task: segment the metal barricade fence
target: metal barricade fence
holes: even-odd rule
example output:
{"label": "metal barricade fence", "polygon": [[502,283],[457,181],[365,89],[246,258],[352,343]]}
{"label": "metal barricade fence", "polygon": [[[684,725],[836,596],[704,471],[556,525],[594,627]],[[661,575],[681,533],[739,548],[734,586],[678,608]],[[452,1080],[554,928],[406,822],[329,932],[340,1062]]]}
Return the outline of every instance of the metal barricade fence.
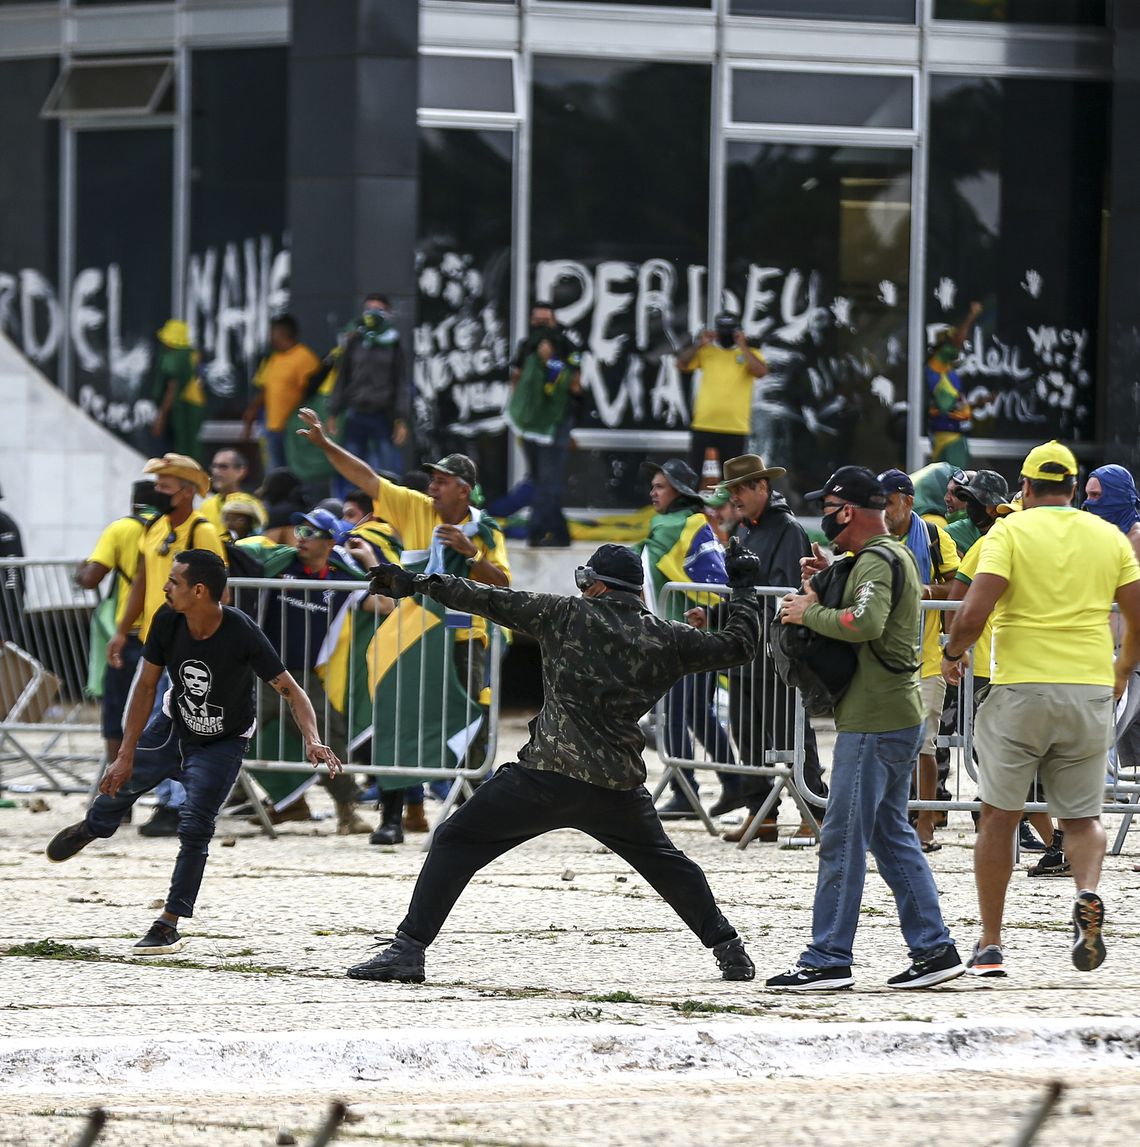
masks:
{"label": "metal barricade fence", "polygon": [[[314,702],[319,728],[327,741],[343,730],[338,752],[352,773],[368,774],[395,788],[399,780],[444,779],[453,782],[443,812],[490,771],[497,746],[502,635],[496,626],[425,603],[402,602],[388,615],[376,613],[362,581],[255,579],[230,579],[231,601],[261,625]],[[101,648],[92,649],[91,634],[101,595],[75,586],[76,559],[4,558],[0,568],[0,787],[15,791],[91,792],[105,764],[98,699],[88,693],[91,671],[103,663]],[[257,703],[261,726],[252,740],[245,767],[259,777],[303,772],[306,784],[315,779],[286,706],[267,684],[257,682]]]}
{"label": "metal barricade fence", "polygon": [[[752,803],[760,806],[739,846],[744,849],[777,806],[783,789],[792,796],[809,831],[818,828],[810,809],[825,811],[827,802],[821,785],[817,738],[828,739],[835,729],[831,718],[808,718],[800,693],[783,684],[767,651],[769,631],[774,622],[774,602],[791,590],[764,586],[757,591],[765,602],[761,654],[751,665],[735,670],[689,678],[659,701],[656,709],[658,754],[666,770],[654,793],[655,800],[669,783],[677,786],[711,834],[717,831],[686,773],[712,772],[759,786]],[[939,759],[939,787],[944,795],[922,800],[917,793],[908,806],[915,812],[980,811],[977,795],[978,767],[974,743],[974,722],[981,699],[975,688],[975,667],[971,662],[958,689],[948,691],[942,708],[944,717],[934,741]],[[1118,761],[1107,779],[1102,814],[1124,817],[1112,851],[1118,854],[1133,815],[1140,813],[1140,751],[1134,760]],[[732,591],[726,587],[694,583],[667,583],[658,598],[662,616],[678,615],[678,600],[685,610],[711,595],[726,601]],[[923,619],[931,612],[955,613],[962,601],[923,601]],[[1140,673],[1134,680],[1136,721],[1140,728]],[[1026,800],[1025,812],[1047,812],[1046,803]],[[715,691],[701,677],[716,678]],[[706,698],[714,696],[715,714]]]}
{"label": "metal barricade fence", "polygon": [[[350,773],[374,777],[383,788],[407,788],[427,779],[452,781],[441,815],[449,813],[460,796],[490,772],[497,746],[500,699],[501,629],[467,615],[455,614],[424,600],[403,599],[388,613],[376,612],[383,599],[369,595],[362,581],[236,578],[229,581],[233,604],[254,618],[282,655],[287,668],[314,701],[319,728]],[[284,804],[326,770],[309,765],[284,701],[265,682],[257,682],[258,724],[242,774],[255,777],[276,805]],[[296,784],[291,788],[273,774],[295,774]]]}
{"label": "metal barricade fence", "polygon": [[98,592],[78,587],[73,577],[79,561],[66,559],[0,558],[0,787],[13,791],[86,792],[104,760],[97,706],[87,697],[92,619],[100,600]]}

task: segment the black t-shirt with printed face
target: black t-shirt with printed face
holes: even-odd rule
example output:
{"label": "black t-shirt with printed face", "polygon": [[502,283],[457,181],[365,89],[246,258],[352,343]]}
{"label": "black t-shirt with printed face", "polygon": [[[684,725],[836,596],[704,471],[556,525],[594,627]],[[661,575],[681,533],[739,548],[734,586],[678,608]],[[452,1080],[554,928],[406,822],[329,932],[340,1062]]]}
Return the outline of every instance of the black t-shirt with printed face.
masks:
{"label": "black t-shirt with printed face", "polygon": [[266,637],[248,616],[233,607],[222,606],[223,620],[215,633],[202,641],[192,638],[185,617],[164,605],[154,616],[142,655],[149,663],[166,667],[172,683],[165,706],[182,738],[191,743],[204,744],[249,733],[255,720],[254,674],[267,682],[285,672],[284,666]]}

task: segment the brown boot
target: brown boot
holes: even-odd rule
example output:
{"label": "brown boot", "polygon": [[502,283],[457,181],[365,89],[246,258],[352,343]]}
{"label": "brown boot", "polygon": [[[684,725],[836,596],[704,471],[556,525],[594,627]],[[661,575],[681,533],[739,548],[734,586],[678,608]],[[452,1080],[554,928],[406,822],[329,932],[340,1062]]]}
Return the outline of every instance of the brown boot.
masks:
{"label": "brown boot", "polygon": [[371,835],[372,827],[357,813],[354,803],[350,801],[336,801],[336,808],[338,824],[337,829],[337,835]]}
{"label": "brown boot", "polygon": [[403,827],[406,832],[415,833],[426,833],[430,831],[430,827],[425,815],[423,803],[417,804],[408,804],[405,809],[403,819]]}
{"label": "brown boot", "polygon": [[[271,824],[276,825],[296,821],[300,822],[312,820],[312,812],[303,796],[280,810],[276,810],[266,801],[266,810]],[[257,815],[247,818],[248,823],[257,825],[261,823]]]}
{"label": "brown boot", "polygon": [[[762,822],[761,827],[752,840],[762,842],[775,842],[778,838],[778,826],[775,818],[768,818]],[[724,833],[721,839],[731,843],[739,843],[747,833],[755,816],[749,816],[739,827]]]}

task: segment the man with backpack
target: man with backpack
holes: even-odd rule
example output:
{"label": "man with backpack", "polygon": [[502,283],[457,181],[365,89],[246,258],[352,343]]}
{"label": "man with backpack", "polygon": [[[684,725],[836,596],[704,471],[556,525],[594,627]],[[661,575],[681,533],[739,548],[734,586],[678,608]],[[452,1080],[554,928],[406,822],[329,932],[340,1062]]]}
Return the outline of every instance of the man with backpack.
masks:
{"label": "man with backpack", "polygon": [[[878,475],[887,497],[884,515],[889,532],[910,550],[918,565],[924,600],[943,600],[948,598],[959,563],[957,547],[948,531],[936,523],[922,519],[914,509],[915,489],[910,477],[900,469],[890,469]],[[927,611],[922,618],[923,638],[921,660],[920,683],[925,725],[925,737],[920,751],[916,790],[920,800],[936,799],[938,786],[937,738],[947,690],[941,672],[941,642],[944,614],[940,611]],[[942,846],[934,840],[935,811],[918,812],[915,826],[924,852],[935,852]]]}
{"label": "man with backpack", "polygon": [[[837,552],[855,554],[832,569],[821,550],[802,564],[810,580],[803,592],[786,596],[780,604],[779,620],[856,648],[854,670],[835,707],[836,739],[813,911],[812,940],[791,970],[766,980],[769,988],[798,991],[833,991],[853,985],[852,952],[870,850],[885,881],[894,893],[912,965],[886,982],[894,989],[932,988],[966,971],[942,918],[936,886],[906,813],[911,776],[924,732],[916,648],[922,587],[912,555],[888,533],[884,513],[888,497],[876,476],[864,467],[845,466],[834,473],[822,490],[807,494],[807,500],[823,500],[822,530]],[[816,592],[818,575],[841,569],[848,575],[834,607],[827,589]]]}

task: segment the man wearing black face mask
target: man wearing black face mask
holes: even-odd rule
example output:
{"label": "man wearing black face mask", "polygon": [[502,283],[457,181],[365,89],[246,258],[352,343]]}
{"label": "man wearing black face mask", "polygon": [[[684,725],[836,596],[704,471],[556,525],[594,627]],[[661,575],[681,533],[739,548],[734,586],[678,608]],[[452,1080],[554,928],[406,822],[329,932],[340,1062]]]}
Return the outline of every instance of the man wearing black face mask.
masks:
{"label": "man wearing black face mask", "polygon": [[505,414],[506,420],[522,441],[532,485],[528,531],[528,545],[567,547],[571,541],[562,506],[565,488],[570,436],[581,391],[578,352],[557,323],[551,302],[539,301],[531,309],[529,334],[519,344],[510,375],[514,390]]}
{"label": "man wearing black face mask", "polygon": [[691,465],[700,474],[707,449],[715,449],[720,461],[745,454],[751,427],[753,382],[767,373],[767,365],[762,355],[750,348],[736,316],[729,312],[721,312],[715,317],[715,330],[702,330],[695,342],[677,354],[677,365],[685,373],[700,371],[700,385],[694,398],[691,422]]}

